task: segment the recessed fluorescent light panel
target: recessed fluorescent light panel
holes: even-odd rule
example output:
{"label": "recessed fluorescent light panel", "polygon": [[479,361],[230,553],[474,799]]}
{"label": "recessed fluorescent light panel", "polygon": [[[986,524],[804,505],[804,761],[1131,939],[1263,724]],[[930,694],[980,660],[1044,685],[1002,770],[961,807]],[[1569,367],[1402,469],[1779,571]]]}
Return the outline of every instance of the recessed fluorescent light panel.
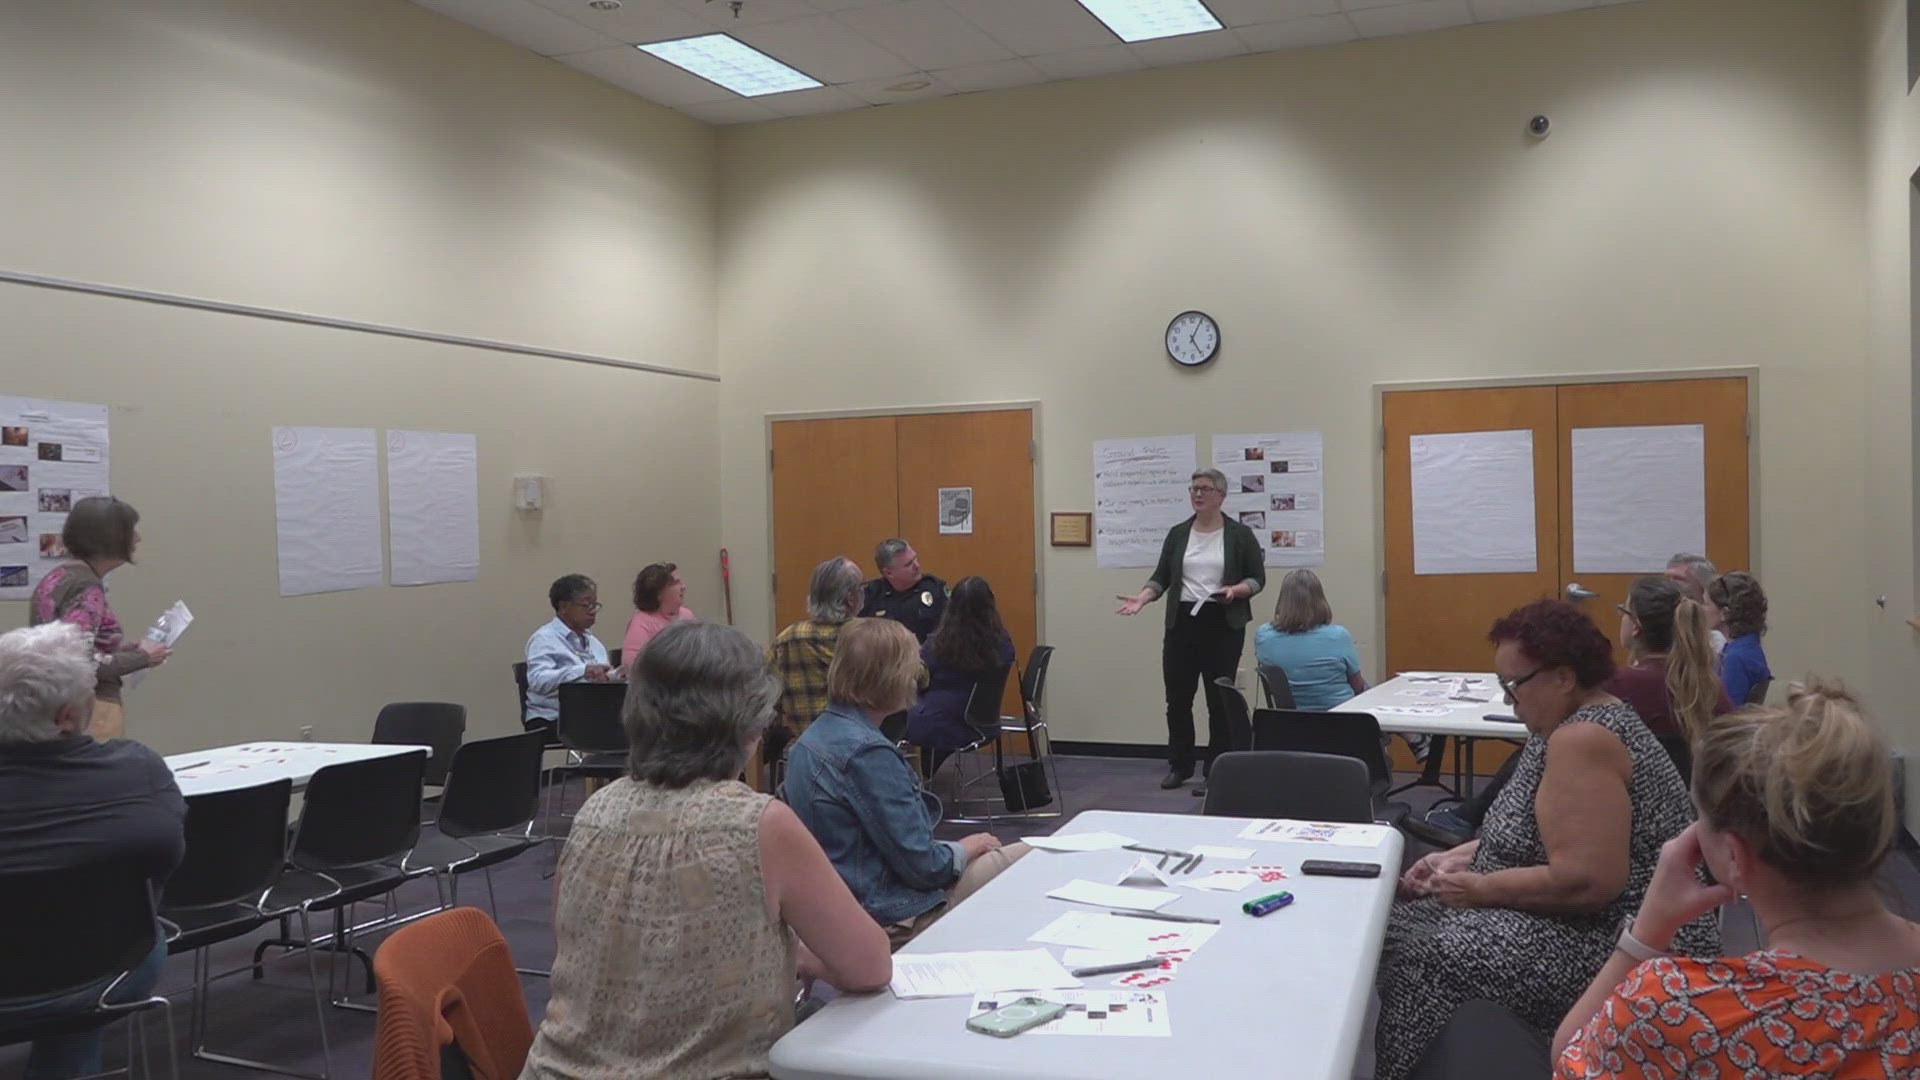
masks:
{"label": "recessed fluorescent light panel", "polygon": [[716,33],[696,37],[639,45],[639,49],[743,96],[753,97],[822,87],[821,82],[725,34]]}
{"label": "recessed fluorescent light panel", "polygon": [[1078,0],[1082,5],[1124,41],[1129,43],[1222,29],[1222,25],[1201,0]]}

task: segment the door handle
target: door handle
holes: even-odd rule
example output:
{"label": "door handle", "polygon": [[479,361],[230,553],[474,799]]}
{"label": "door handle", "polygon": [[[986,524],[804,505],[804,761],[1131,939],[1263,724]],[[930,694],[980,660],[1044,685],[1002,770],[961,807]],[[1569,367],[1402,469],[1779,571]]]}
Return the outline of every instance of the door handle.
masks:
{"label": "door handle", "polygon": [[1584,587],[1576,581],[1568,584],[1565,588],[1564,593],[1567,599],[1576,602],[1597,596],[1598,594]]}

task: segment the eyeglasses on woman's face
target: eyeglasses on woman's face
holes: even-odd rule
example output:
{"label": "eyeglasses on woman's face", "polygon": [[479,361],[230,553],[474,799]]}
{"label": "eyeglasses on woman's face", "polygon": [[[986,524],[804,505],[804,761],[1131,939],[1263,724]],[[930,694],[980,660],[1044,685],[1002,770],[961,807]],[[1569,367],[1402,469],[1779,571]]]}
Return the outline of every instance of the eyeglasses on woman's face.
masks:
{"label": "eyeglasses on woman's face", "polygon": [[1213,494],[1224,494],[1222,489],[1209,485],[1203,485],[1198,484],[1190,486],[1189,491],[1190,495],[1197,497],[1203,497]]}
{"label": "eyeglasses on woman's face", "polygon": [[1510,705],[1515,704],[1515,691],[1520,687],[1546,670],[1545,666],[1541,666],[1526,674],[1515,679],[1509,680],[1505,677],[1496,675],[1497,680],[1505,696],[1506,703]]}

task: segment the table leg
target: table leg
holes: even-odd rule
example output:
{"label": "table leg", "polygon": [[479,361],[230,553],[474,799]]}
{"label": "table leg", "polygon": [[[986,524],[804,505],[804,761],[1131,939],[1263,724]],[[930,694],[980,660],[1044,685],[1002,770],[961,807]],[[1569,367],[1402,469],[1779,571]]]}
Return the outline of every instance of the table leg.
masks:
{"label": "table leg", "polygon": [[1470,802],[1474,796],[1474,779],[1475,775],[1474,756],[1474,748],[1477,741],[1474,737],[1463,737],[1465,764],[1465,776],[1462,789],[1463,793],[1462,797],[1464,801]]}

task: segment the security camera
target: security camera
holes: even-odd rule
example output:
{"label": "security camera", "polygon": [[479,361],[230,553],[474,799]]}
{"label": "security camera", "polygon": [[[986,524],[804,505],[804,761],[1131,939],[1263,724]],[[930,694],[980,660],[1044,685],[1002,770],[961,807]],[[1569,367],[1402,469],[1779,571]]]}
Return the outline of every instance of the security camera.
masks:
{"label": "security camera", "polygon": [[1527,133],[1534,138],[1543,139],[1549,135],[1551,127],[1551,121],[1549,117],[1543,114],[1532,116],[1527,125]]}

